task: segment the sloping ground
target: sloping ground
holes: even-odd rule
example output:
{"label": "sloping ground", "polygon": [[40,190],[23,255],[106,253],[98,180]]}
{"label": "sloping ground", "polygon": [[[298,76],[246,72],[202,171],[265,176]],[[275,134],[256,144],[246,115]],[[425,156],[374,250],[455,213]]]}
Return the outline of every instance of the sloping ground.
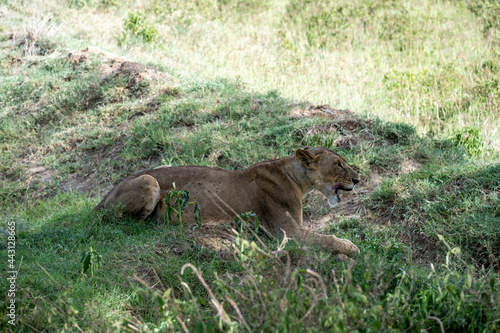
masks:
{"label": "sloping ground", "polygon": [[[364,226],[397,223],[406,218],[389,216],[371,208],[365,202],[384,179],[393,179],[422,169],[425,164],[444,165],[464,159],[459,151],[434,149],[438,142],[416,137],[414,128],[401,124],[392,124],[359,116],[348,110],[337,110],[328,105],[300,105],[286,101],[274,94],[254,95],[238,83],[224,81],[184,83],[184,88],[172,75],[90,47],[55,58],[50,56],[39,58],[33,64],[29,58],[20,58],[5,67],[15,75],[6,85],[22,81],[31,83],[31,91],[13,97],[4,110],[4,121],[10,116],[17,120],[7,122],[16,130],[30,132],[26,137],[9,137],[5,131],[4,139],[13,143],[9,148],[14,163],[4,163],[6,185],[2,188],[4,205],[12,205],[13,196],[29,204],[45,201],[60,192],[82,193],[98,199],[122,178],[140,169],[155,167],[161,164],[198,164],[240,169],[262,160],[282,157],[293,153],[296,148],[307,145],[330,147],[343,155],[361,173],[362,181],[355,192],[345,195],[339,208],[330,211],[323,196],[313,192],[305,200],[304,224],[311,229],[324,230],[344,221],[357,220]],[[436,235],[411,228],[400,232],[400,237],[405,244],[414,247],[414,259],[435,260],[439,247]],[[34,79],[27,80],[18,67],[28,63]],[[20,121],[19,114],[27,116],[28,121]],[[46,88],[46,80],[51,80],[51,88]]]}
{"label": "sloping ground", "polygon": [[[87,110],[98,109],[105,111],[95,115],[94,123],[86,126],[96,126],[105,132],[111,129],[119,134],[105,145],[88,143],[84,133],[74,133],[80,131],[78,125],[79,111],[75,108],[71,114],[55,115],[46,123],[34,124],[43,130],[56,129],[57,133],[50,133],[56,143],[47,152],[46,147],[35,147],[32,142],[26,142],[32,152],[28,157],[24,157],[20,167],[26,187],[35,189],[29,192],[28,197],[36,202],[56,193],[50,185],[57,181],[59,190],[86,193],[92,196],[97,196],[107,191],[122,177],[135,170],[120,165],[121,153],[131,129],[122,116],[117,123],[113,118],[119,113],[127,112],[127,122],[150,114],[161,113],[162,102],[172,96],[174,100],[182,99],[180,91],[171,75],[105,52],[95,47],[88,47],[82,50],[70,51],[64,56],[51,61],[60,62],[68,72],[62,80],[71,82],[84,72],[91,72],[96,79],[95,83],[82,92],[83,97],[81,102]],[[327,105],[294,107],[289,114],[290,122],[303,122],[311,117],[321,119],[320,124],[302,127],[299,144],[324,145],[341,149],[351,150],[355,147],[374,145],[368,142],[378,135],[373,121],[360,118],[347,110],[336,110]],[[344,206],[346,216],[353,216],[362,208],[358,193],[365,195],[369,194],[382,177],[376,167],[365,170],[365,175],[357,193],[348,197]],[[324,228],[326,220],[330,220],[339,212],[333,212],[326,216],[318,212],[325,203],[319,195],[312,195],[310,201],[314,207],[306,216],[305,223],[316,229]],[[61,170],[59,164],[50,166],[41,162],[47,153],[54,155],[68,153],[72,171]],[[193,124],[180,118],[173,130],[179,133],[193,131]],[[134,164],[140,163],[140,167],[154,167],[162,162],[153,156],[146,161],[132,159]],[[254,99],[250,102],[252,111],[258,112],[267,105],[262,100]],[[128,99],[135,99],[131,111],[119,110]],[[397,174],[400,167],[393,165],[384,173],[389,174]],[[388,139],[384,139],[376,145],[387,146],[394,144]],[[13,176],[15,164],[5,173]],[[107,86],[105,91],[99,91],[98,86]],[[147,90],[151,85],[155,85],[153,92]],[[246,166],[258,160],[241,163]],[[101,166],[116,163],[113,168]],[[281,157],[273,155],[262,159]],[[411,164],[413,160],[404,160]],[[35,106],[44,109],[43,105]]]}
{"label": "sloping ground", "polygon": [[[20,309],[23,326],[40,330],[68,325],[106,331],[114,323],[127,328],[127,320],[146,331],[148,321],[158,326],[174,311],[194,329],[195,322],[210,325],[212,299],[196,275],[177,278],[184,264],[192,263],[212,279],[219,299],[231,295],[255,329],[266,324],[270,331],[288,309],[301,315],[294,319],[298,329],[321,322],[322,327],[379,327],[422,328],[429,323],[427,308],[410,325],[401,320],[399,311],[413,307],[412,294],[419,300],[428,295],[434,311],[440,303],[438,316],[449,318],[446,327],[461,327],[459,319],[478,307],[483,313],[475,323],[496,328],[488,316],[499,313],[493,306],[498,298],[495,282],[480,266],[497,271],[500,252],[498,218],[500,177],[497,164],[472,163],[464,149],[449,141],[417,136],[413,127],[360,116],[348,110],[337,110],[328,105],[315,106],[288,101],[275,92],[260,93],[249,90],[242,82],[217,79],[208,81],[188,80],[89,47],[61,55],[26,57],[10,39],[2,42],[0,96],[1,177],[0,204],[5,214],[1,226],[15,219],[18,236],[18,255],[24,256],[24,274],[17,280],[25,301]],[[164,164],[198,164],[238,170],[263,160],[286,156],[305,145],[330,147],[344,156],[363,178],[355,192],[345,195],[338,210],[327,209],[322,195],[311,193],[304,201],[305,226],[352,240],[363,251],[357,267],[344,265],[329,254],[291,241],[284,249],[274,241],[244,243],[231,232],[232,225],[209,226],[179,234],[176,228],[125,220],[109,221],[92,211],[102,193],[131,172]],[[79,259],[99,254],[104,268],[88,278]],[[446,262],[441,280],[423,264]],[[234,288],[252,280],[256,289],[244,294]],[[458,272],[466,270],[475,281],[464,285]],[[267,321],[264,309],[275,307],[272,320]],[[330,313],[338,313],[343,322],[332,322]],[[236,309],[230,313],[243,326]],[[442,259],[453,254],[452,264]],[[154,294],[171,288],[171,294]],[[437,233],[444,235],[445,242],[439,240]],[[455,246],[463,248],[460,257]]]}
{"label": "sloping ground", "polygon": [[[4,142],[2,158],[9,158],[9,163],[3,163],[3,178],[7,181],[20,181],[19,188],[33,189],[24,192],[26,197],[36,202],[46,194],[59,190],[95,193],[102,181],[109,177],[109,168],[100,164],[103,159],[112,162],[122,147],[128,128],[127,121],[156,110],[160,94],[169,94],[174,82],[173,76],[110,54],[93,47],[71,52],[59,57],[48,57],[25,58],[6,44],[9,53],[6,58],[16,58],[14,62],[3,63],[5,72],[10,74],[10,78],[5,82],[2,118],[3,127],[1,132]],[[158,93],[147,90],[150,86],[158,82]],[[61,170],[60,158],[65,160],[61,165],[69,165],[69,169]],[[27,85],[25,91],[18,90],[16,85]],[[11,193],[7,190],[6,196],[15,194],[15,187]],[[57,180],[58,188],[49,187]],[[29,75],[23,68],[28,69]]]}
{"label": "sloping ground", "polygon": [[[103,51],[95,47],[88,47],[84,49],[70,52],[61,61],[68,62],[75,71],[78,67],[97,59],[101,63],[96,69],[99,80],[98,85],[106,85],[111,83],[112,97],[107,103],[120,103],[131,97],[147,97],[140,101],[142,108],[137,108],[135,113],[128,117],[128,120],[156,111],[159,104],[156,95],[141,91],[154,82],[161,82],[161,87],[170,87],[174,84],[175,80],[172,76],[149,67]],[[73,172],[60,182],[64,190],[90,194],[94,196],[99,194],[102,187],[102,173],[92,172],[83,175],[77,172]],[[89,169],[100,163],[102,159],[114,160],[122,147],[120,142],[96,151],[92,149],[82,149],[82,162],[91,163]],[[52,171],[47,170],[42,166],[28,169],[28,174],[32,180],[47,183],[54,176]],[[73,142],[70,147],[64,147],[68,150],[74,150],[81,142]],[[117,124],[118,129],[125,135],[127,131],[124,131],[126,124]],[[101,96],[95,96],[97,100],[90,102],[98,104],[102,107]],[[108,184],[106,191],[112,186]]]}

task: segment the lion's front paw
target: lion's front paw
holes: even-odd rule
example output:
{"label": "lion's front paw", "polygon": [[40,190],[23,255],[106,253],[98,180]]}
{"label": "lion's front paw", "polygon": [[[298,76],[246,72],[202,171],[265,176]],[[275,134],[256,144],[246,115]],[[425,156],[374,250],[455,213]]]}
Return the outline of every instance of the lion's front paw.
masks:
{"label": "lion's front paw", "polygon": [[360,252],[359,248],[350,241],[346,239],[342,239],[343,242],[345,246],[345,253],[353,253],[357,256],[359,256]]}
{"label": "lion's front paw", "polygon": [[349,261],[350,259],[347,255],[339,253],[339,254],[336,255],[339,260],[342,261]]}

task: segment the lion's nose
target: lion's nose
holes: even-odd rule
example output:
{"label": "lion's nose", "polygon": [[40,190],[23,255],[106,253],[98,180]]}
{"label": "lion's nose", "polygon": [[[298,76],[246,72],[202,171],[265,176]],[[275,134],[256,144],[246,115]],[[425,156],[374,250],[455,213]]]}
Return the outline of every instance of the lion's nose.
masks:
{"label": "lion's nose", "polygon": [[352,178],[352,182],[355,184],[359,183],[359,179]]}

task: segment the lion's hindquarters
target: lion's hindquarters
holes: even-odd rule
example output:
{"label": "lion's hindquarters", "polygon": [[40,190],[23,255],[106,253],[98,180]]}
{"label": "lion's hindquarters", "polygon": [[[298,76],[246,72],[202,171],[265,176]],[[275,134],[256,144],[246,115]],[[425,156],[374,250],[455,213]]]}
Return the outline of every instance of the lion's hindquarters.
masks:
{"label": "lion's hindquarters", "polygon": [[124,214],[137,217],[139,219],[144,219],[153,213],[161,199],[160,187],[156,179],[149,175],[141,175],[137,177],[125,180],[116,186],[104,202],[104,206],[112,206],[117,205],[122,207]]}

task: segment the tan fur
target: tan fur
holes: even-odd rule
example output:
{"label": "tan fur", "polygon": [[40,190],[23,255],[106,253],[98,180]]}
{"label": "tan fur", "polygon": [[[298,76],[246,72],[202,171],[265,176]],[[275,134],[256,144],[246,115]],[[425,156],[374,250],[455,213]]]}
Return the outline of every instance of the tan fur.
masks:
{"label": "tan fur", "polygon": [[[120,206],[123,213],[142,219],[149,217],[163,218],[164,212],[163,198],[168,191],[172,190],[174,182],[177,189],[188,190],[191,201],[197,201],[201,209],[202,222],[229,222],[233,220],[234,214],[251,211],[257,214],[263,226],[277,235],[283,236],[282,229],[286,232],[287,236],[299,238],[307,242],[318,245],[340,254],[359,253],[359,249],[348,240],[338,238],[332,235],[315,234],[302,227],[302,198],[306,193],[315,189],[327,196],[331,205],[337,204],[333,186],[340,184],[344,190],[351,190],[359,180],[359,176],[341,156],[325,148],[308,148],[296,150],[295,155],[281,159],[258,163],[242,171],[234,171],[198,166],[161,167],[139,172],[126,178],[107,194],[96,209],[112,206]],[[183,223],[195,223],[195,218],[192,209],[187,208],[183,216]]]}

